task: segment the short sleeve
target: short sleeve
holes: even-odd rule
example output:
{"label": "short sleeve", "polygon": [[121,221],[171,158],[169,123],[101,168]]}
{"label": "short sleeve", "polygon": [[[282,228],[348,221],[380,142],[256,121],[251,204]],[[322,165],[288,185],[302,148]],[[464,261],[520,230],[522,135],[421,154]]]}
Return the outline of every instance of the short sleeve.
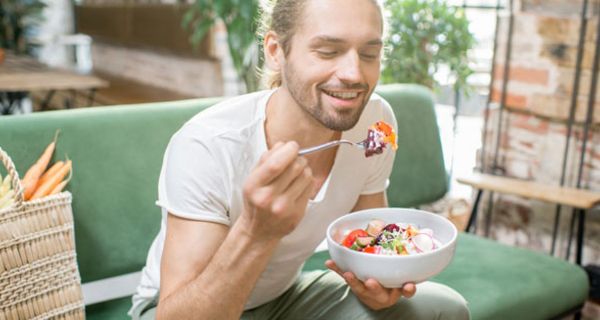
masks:
{"label": "short sleeve", "polygon": [[187,219],[225,224],[230,225],[229,210],[230,188],[226,185],[226,181],[230,181],[226,175],[225,166],[221,165],[225,159],[220,159],[218,152],[209,145],[210,141],[204,141],[192,134],[181,131],[174,135],[169,144],[165,153],[159,181],[159,195],[157,204],[172,214]]}
{"label": "short sleeve", "polygon": [[[373,194],[385,191],[389,184],[389,178],[392,171],[395,157],[395,150],[388,146],[382,154],[371,156],[369,164],[369,174],[361,193],[363,195]],[[398,132],[397,127],[397,122],[390,106],[382,97],[378,101],[382,104],[381,106],[383,115],[383,119],[386,123],[391,124],[396,132]]]}

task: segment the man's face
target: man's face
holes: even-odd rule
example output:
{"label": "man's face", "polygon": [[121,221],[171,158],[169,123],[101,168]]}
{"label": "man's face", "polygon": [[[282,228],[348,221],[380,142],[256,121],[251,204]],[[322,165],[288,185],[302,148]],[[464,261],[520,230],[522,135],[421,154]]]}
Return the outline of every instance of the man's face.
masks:
{"label": "man's face", "polygon": [[331,130],[342,131],[350,129],[356,124],[379,78],[382,43],[382,20],[378,9],[375,4],[367,0],[313,0],[308,2],[305,8],[297,31],[290,42],[291,46],[282,68],[283,86],[287,88],[298,105],[323,125]]}

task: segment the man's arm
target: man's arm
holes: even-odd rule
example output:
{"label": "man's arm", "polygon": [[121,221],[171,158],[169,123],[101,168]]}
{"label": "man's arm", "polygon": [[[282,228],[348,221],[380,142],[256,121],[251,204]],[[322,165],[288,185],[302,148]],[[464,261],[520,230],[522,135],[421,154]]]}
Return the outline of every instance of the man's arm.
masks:
{"label": "man's arm", "polygon": [[387,198],[385,192],[381,192],[373,194],[365,195],[360,195],[354,207],[351,212],[373,208],[379,208],[388,206]]}
{"label": "man's arm", "polygon": [[309,197],[314,185],[311,172],[305,159],[298,156],[299,145],[293,143],[277,144],[262,157],[257,166],[249,175],[243,186],[244,202],[244,209],[240,216],[230,229],[222,225],[188,220],[169,215],[167,221],[167,233],[161,261],[161,273],[160,296],[157,311],[157,319],[239,319],[245,304],[260,275],[264,270],[280,239],[294,229],[303,217]]}
{"label": "man's arm", "polygon": [[167,236],[162,256],[161,271],[160,298],[157,311],[157,319],[186,319],[190,318],[213,319],[230,319],[239,318],[245,303],[254,285],[266,266],[269,258],[278,242],[274,240],[258,242],[250,237],[241,228],[239,222],[230,229],[225,225],[187,220],[169,214],[167,222]]}

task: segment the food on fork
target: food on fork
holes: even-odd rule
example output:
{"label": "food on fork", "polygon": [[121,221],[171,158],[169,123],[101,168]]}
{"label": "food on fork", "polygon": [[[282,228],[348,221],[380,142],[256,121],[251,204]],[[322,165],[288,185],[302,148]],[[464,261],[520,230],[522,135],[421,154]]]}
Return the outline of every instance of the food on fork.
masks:
{"label": "food on fork", "polygon": [[359,229],[351,230],[341,242],[340,244],[352,250],[373,254],[390,255],[394,256],[399,255],[411,255],[433,251],[441,246],[440,242],[434,238],[432,229],[420,228],[411,224],[394,223],[388,224],[381,220],[377,219],[372,219],[365,229]]}
{"label": "food on fork", "polygon": [[367,138],[364,142],[365,150],[365,156],[369,157],[375,154],[382,154],[388,143],[392,145],[393,150],[397,150],[396,135],[392,126],[383,121],[378,121],[369,128]]}

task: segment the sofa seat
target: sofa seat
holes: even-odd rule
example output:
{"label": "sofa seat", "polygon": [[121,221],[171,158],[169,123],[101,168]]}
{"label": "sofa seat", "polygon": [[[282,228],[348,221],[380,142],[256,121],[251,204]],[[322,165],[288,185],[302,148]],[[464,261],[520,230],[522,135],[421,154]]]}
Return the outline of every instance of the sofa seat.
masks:
{"label": "sofa seat", "polygon": [[[587,274],[578,266],[547,255],[505,245],[470,234],[459,234],[456,253],[452,262],[443,272],[431,280],[445,284],[453,288],[463,295],[468,302],[473,320],[538,319],[550,319],[557,318],[566,310],[578,308],[586,298],[588,290]],[[131,305],[131,297],[95,304],[86,307],[87,320],[102,319],[128,319],[126,313]],[[324,263],[329,257],[328,251],[321,251],[314,254],[306,263],[304,267],[305,271],[325,269]]]}
{"label": "sofa seat", "polygon": [[108,319],[115,320],[124,320],[131,319],[127,314],[131,306],[131,297],[126,297],[124,298],[116,299],[95,304],[86,306],[86,320],[104,320]]}

